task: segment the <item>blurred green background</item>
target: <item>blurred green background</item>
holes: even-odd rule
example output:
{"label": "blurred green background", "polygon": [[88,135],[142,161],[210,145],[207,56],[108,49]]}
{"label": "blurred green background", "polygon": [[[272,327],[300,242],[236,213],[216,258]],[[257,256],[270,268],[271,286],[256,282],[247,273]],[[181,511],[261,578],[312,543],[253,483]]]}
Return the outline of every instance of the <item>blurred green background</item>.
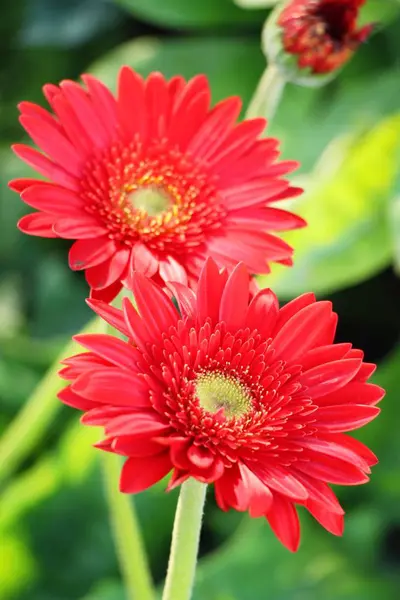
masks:
{"label": "blurred green background", "polygon": [[[400,584],[400,281],[400,115],[400,2],[396,0],[368,0],[361,18],[377,22],[375,34],[337,78],[326,88],[310,89],[288,86],[269,132],[283,140],[283,156],[301,161],[302,167],[296,176],[307,191],[292,207],[309,220],[309,228],[287,236],[296,247],[296,268],[276,270],[261,282],[276,289],[283,301],[308,289],[332,299],[340,318],[338,341],[351,341],[365,350],[367,360],[380,364],[374,381],[388,389],[381,416],[357,436],[376,451],[381,461],[367,486],[336,490],[348,513],[344,538],[335,538],[302,513],[303,538],[299,553],[293,556],[276,542],[265,521],[218,510],[210,493],[206,512],[195,600],[375,600],[395,597]],[[5,431],[70,336],[92,317],[84,302],[88,290],[81,276],[68,270],[66,258],[68,242],[23,237],[14,224],[27,209],[6,186],[8,179],[29,175],[29,169],[11,155],[9,144],[25,139],[18,124],[16,103],[24,99],[44,104],[40,86],[91,71],[114,87],[117,71],[123,62],[145,74],[158,69],[166,75],[206,73],[210,78],[214,100],[237,93],[247,104],[266,63],[260,48],[260,33],[268,12],[265,0],[221,0],[12,0],[1,15],[0,120],[0,270],[0,431]],[[125,600],[110,530],[97,452],[89,446],[99,435],[79,425],[77,412],[58,405],[53,388],[47,395],[39,388],[35,398],[42,398],[49,423],[20,465],[4,464],[5,477],[0,483],[0,600]],[[176,493],[165,494],[162,484],[136,498],[155,579],[161,584],[166,566]]]}

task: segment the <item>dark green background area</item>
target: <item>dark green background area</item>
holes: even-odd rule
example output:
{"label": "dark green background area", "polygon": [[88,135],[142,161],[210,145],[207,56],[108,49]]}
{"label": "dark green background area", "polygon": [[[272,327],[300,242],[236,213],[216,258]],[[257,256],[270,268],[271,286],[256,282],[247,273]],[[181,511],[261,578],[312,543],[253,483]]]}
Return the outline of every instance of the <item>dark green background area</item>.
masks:
{"label": "dark green background area", "polygon": [[[333,83],[322,89],[287,88],[270,131],[282,140],[283,156],[301,161],[300,174],[308,191],[307,210],[316,215],[316,230],[298,232],[292,241],[298,247],[299,261],[293,272],[273,276],[283,301],[303,286],[333,300],[339,318],[338,341],[350,341],[365,350],[367,360],[379,362],[375,382],[387,388],[381,416],[357,436],[374,449],[380,459],[369,485],[336,490],[347,512],[345,537],[334,538],[302,512],[303,541],[298,555],[289,554],[274,538],[265,521],[217,509],[211,492],[207,503],[195,600],[375,600],[395,598],[400,581],[400,284],[397,276],[400,254],[400,129],[395,120],[400,113],[400,3],[396,0],[368,1],[364,18],[378,21],[375,34]],[[29,175],[29,169],[13,157],[9,145],[26,139],[18,123],[17,103],[25,99],[45,105],[41,91],[43,83],[78,77],[81,72],[92,71],[113,88],[120,64],[130,64],[144,74],[160,69],[167,77],[179,73],[188,77],[203,71],[210,77],[214,101],[238,93],[247,105],[266,63],[260,48],[261,29],[269,11],[239,9],[232,0],[13,0],[1,14],[0,35],[0,433],[7,428],[70,336],[78,331],[92,316],[84,301],[88,291],[82,276],[67,269],[68,242],[30,238],[19,233],[14,224],[29,209],[5,186],[10,178]],[[97,452],[91,448],[93,433],[80,426],[76,412],[63,406],[29,457],[0,487],[0,600],[125,600],[110,531]],[[177,493],[165,494],[163,482],[136,498],[155,579],[163,583]],[[359,227],[339,216],[354,207]],[[336,204],[326,215],[320,207],[332,193]],[[332,173],[318,171],[321,157]],[[388,179],[387,161],[395,167]]]}

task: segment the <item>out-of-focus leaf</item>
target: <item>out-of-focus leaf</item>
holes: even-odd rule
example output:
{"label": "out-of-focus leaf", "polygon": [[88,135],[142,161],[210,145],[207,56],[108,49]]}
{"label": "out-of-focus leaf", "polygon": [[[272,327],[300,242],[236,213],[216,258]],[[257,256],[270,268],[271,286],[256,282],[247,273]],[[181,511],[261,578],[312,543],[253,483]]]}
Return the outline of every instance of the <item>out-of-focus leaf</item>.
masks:
{"label": "out-of-focus leaf", "polygon": [[209,78],[214,102],[232,94],[241,96],[245,104],[248,101],[262,71],[264,62],[257,41],[250,38],[216,38],[208,37],[204,39],[169,39],[165,41],[155,38],[146,37],[125,44],[108,54],[88,69],[114,90],[118,70],[122,64],[127,64],[146,76],[152,71],[160,71],[167,77],[171,77],[177,74],[189,78],[199,73],[205,73]]}
{"label": "out-of-focus leaf", "polygon": [[61,479],[61,471],[58,467],[57,460],[53,457],[47,457],[40,460],[37,464],[14,480],[6,489],[2,494],[0,501],[0,527],[2,531],[11,526],[18,523],[25,513],[38,504],[53,494],[59,486]]}
{"label": "out-of-focus leaf", "polygon": [[[285,157],[299,160],[301,164],[301,172],[309,173],[313,168],[328,145],[339,136],[348,136],[372,129],[386,116],[390,116],[399,110],[400,80],[397,69],[384,71],[380,63],[373,64],[376,49],[372,44],[363,48],[344,70],[340,77],[327,86],[318,90],[292,85],[288,85],[284,92],[283,97],[269,129],[269,134],[276,136],[282,143],[282,149]],[[371,77],[375,82],[371,87]]]}
{"label": "out-of-focus leaf", "polygon": [[[263,286],[271,287],[285,298],[310,290],[322,294],[353,285],[378,272],[390,263],[392,256],[392,249],[388,225],[387,208],[399,167],[397,159],[400,142],[400,115],[398,114],[383,121],[371,131],[350,142],[347,149],[340,144],[331,150],[312,178],[306,182],[307,193],[290,203],[291,209],[303,216],[308,222],[308,228],[284,236],[296,248],[294,269],[275,268],[271,275],[259,278]],[[325,172],[325,162],[330,168]]]}
{"label": "out-of-focus leaf", "polygon": [[85,42],[97,33],[115,26],[120,19],[120,13],[112,3],[107,0],[56,0],[30,0],[27,4],[27,8],[24,24],[19,35],[21,45],[33,45],[42,46],[46,44],[69,47]]}
{"label": "out-of-focus leaf", "polygon": [[1,538],[0,583],[1,581],[0,596],[0,600],[12,600],[16,597],[35,580],[36,572],[36,566],[34,558],[27,547],[26,540],[16,534],[8,535],[3,534]]}
{"label": "out-of-focus leaf", "polygon": [[[394,265],[397,273],[400,274],[400,168],[398,174],[394,187],[394,192],[392,201],[389,205],[388,209],[389,215],[389,222],[394,258]],[[398,162],[400,165],[400,150],[398,156]]]}
{"label": "out-of-focus leaf", "polygon": [[268,8],[274,6],[280,0],[233,0],[237,5],[241,7],[246,9],[263,8]]}
{"label": "out-of-focus leaf", "polygon": [[35,309],[34,321],[30,331],[35,336],[59,335],[74,332],[82,326],[93,314],[83,300],[90,294],[87,285],[80,275],[71,271],[68,267],[67,261],[61,262],[57,255],[47,252],[45,256],[40,256],[34,266],[36,267],[32,274],[33,293],[33,301]]}
{"label": "out-of-focus leaf", "polygon": [[397,195],[389,207],[389,221],[392,238],[395,266],[397,273],[400,273],[400,195]]}
{"label": "out-of-focus leaf", "polygon": [[317,600],[321,598],[329,600],[379,600],[382,593],[389,595],[395,591],[385,581],[373,576],[366,580],[364,572],[358,572],[340,551],[341,542],[335,537],[332,541],[330,534],[312,526],[309,518],[303,520],[303,543],[300,551],[295,557],[278,543],[264,519],[253,520],[246,518],[242,527],[231,540],[220,550],[200,561],[197,583],[194,594],[194,600],[218,600],[224,594],[242,600],[251,600],[268,597],[284,600]]}
{"label": "out-of-focus leaf", "polygon": [[[0,259],[9,265],[16,262],[16,255],[21,249],[23,236],[16,226],[16,224],[20,217],[27,212],[26,206],[19,198],[17,194],[9,189],[7,185],[8,181],[24,175],[24,165],[12,152],[10,148],[0,148],[0,221],[1,225],[0,248]],[[25,169],[31,174],[30,168]]]}
{"label": "out-of-focus leaf", "polygon": [[[400,418],[400,404],[398,401],[400,394],[400,343],[385,360],[379,365],[377,370],[373,377],[373,382],[386,390],[386,395],[380,404],[382,411],[380,415],[376,419],[360,432],[359,438],[376,451],[380,450],[382,461],[380,465],[375,468],[378,473],[387,465],[392,464],[395,469],[399,469],[398,460],[392,461],[393,458],[398,455],[395,450],[398,445],[398,425]],[[398,484],[398,476],[397,474],[393,483]],[[385,462],[383,455],[388,458]]]}
{"label": "out-of-focus leaf", "polygon": [[32,369],[40,369],[41,371],[47,368],[49,363],[53,362],[56,355],[60,353],[65,343],[64,336],[55,338],[37,340],[27,336],[21,335],[15,335],[11,338],[0,336],[0,353],[4,359],[19,363]]}
{"label": "out-of-focus leaf", "polygon": [[93,444],[101,439],[101,434],[98,428],[84,427],[78,420],[70,429],[66,431],[61,441],[59,450],[60,454],[60,469],[63,478],[72,483],[76,483],[84,480],[98,459],[99,452],[93,448]]}
{"label": "out-of-focus leaf", "polygon": [[26,366],[13,361],[5,360],[2,358],[0,362],[0,393],[2,408],[5,413],[6,409],[10,414],[15,414],[20,406],[22,406],[32,389],[38,384],[40,377],[40,373]]}
{"label": "out-of-focus leaf", "polygon": [[23,322],[22,311],[22,303],[20,295],[20,291],[17,278],[14,276],[10,276],[0,281],[0,331],[2,336],[12,338],[20,328]]}
{"label": "out-of-focus leaf", "polygon": [[112,581],[105,581],[99,583],[95,585],[93,589],[83,598],[80,600],[127,600],[125,592],[121,583],[116,582]]}
{"label": "out-of-focus leaf", "polygon": [[170,0],[166,1],[154,0],[117,0],[118,3],[138,17],[150,22],[161,25],[181,29],[195,29],[211,27],[220,27],[225,28],[233,25],[238,26],[261,21],[265,15],[262,11],[249,13],[245,13],[233,4],[232,0],[206,0],[189,2],[185,0]]}
{"label": "out-of-focus leaf", "polygon": [[360,19],[360,24],[369,23],[376,23],[377,27],[379,28],[381,24],[385,24],[393,20],[400,15],[400,2],[397,0],[367,0],[366,4],[361,8]]}

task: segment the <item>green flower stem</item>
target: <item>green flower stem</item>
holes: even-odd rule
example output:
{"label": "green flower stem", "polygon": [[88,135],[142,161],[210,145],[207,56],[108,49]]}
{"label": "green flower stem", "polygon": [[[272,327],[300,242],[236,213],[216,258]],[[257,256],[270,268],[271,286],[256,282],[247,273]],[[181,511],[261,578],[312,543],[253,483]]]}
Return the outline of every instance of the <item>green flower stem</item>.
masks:
{"label": "green flower stem", "polygon": [[[10,476],[21,464],[44,436],[48,428],[61,408],[62,403],[56,399],[57,393],[65,386],[65,382],[59,378],[58,373],[61,360],[77,352],[79,347],[74,341],[70,341],[56,359],[23,407],[0,439],[0,481]],[[101,320],[97,318],[90,321],[88,325],[83,329],[83,333],[100,331],[101,325]]]}
{"label": "green flower stem", "polygon": [[200,535],[207,485],[191,478],[182,484],[176,512],[173,530],[171,548],[166,581],[162,600],[190,600],[193,590]]}
{"label": "green flower stem", "polygon": [[[119,482],[121,470],[121,461],[119,456],[105,452],[101,455],[105,487],[114,541],[124,582],[125,589],[128,600],[154,600],[155,594],[149,566],[133,498],[119,491]],[[103,332],[121,337],[120,333],[103,321]],[[122,299],[127,292],[123,290],[119,296],[114,300],[113,305],[117,308],[121,307]]]}
{"label": "green flower stem", "polygon": [[282,95],[286,81],[282,75],[280,70],[274,63],[270,63],[264,72],[260,80],[248,107],[246,114],[247,119],[259,117],[263,117],[271,120],[275,113]]}
{"label": "green flower stem", "polygon": [[114,541],[117,551],[120,567],[124,581],[126,594],[129,600],[154,600],[154,591],[147,559],[136,513],[132,498],[119,492],[119,480],[121,469],[120,456],[105,452],[102,458],[102,465],[104,473],[105,487],[113,533]]}

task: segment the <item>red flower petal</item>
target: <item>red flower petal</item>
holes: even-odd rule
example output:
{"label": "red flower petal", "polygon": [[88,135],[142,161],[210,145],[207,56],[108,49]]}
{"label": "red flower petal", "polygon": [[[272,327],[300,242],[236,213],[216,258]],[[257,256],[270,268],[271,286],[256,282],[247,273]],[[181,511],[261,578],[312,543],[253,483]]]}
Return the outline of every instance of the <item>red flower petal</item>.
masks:
{"label": "red flower petal", "polygon": [[159,263],[157,259],[149,249],[144,244],[140,243],[136,243],[132,248],[131,253],[131,270],[140,272],[144,275],[151,277],[158,271]]}
{"label": "red flower petal", "polygon": [[208,317],[214,322],[218,322],[219,317],[221,297],[226,283],[226,275],[220,274],[216,263],[212,260],[208,259],[205,263],[199,279],[197,294],[197,302],[198,318],[200,323],[204,322]]}
{"label": "red flower petal", "polygon": [[127,343],[113,336],[102,334],[80,334],[73,337],[79,344],[98,355],[102,358],[116,366],[119,366],[127,370],[136,371],[137,367],[137,360],[141,355],[137,353],[136,349]]}
{"label": "red flower petal", "polygon": [[258,292],[251,301],[248,310],[246,320],[246,326],[250,328],[251,330],[256,329],[262,334],[265,339],[269,338],[278,316],[279,310],[279,303],[275,294],[269,289],[265,289]]}
{"label": "red flower petal", "polygon": [[284,307],[280,309],[279,313],[279,317],[275,327],[274,334],[276,334],[285,324],[290,319],[303,308],[316,302],[315,295],[312,293],[306,293],[287,303]]}
{"label": "red flower petal", "polygon": [[[147,124],[145,98],[145,91],[143,79],[129,67],[123,66],[119,74],[118,89],[118,116],[122,131],[124,131],[127,139],[132,139],[137,134],[145,141],[147,133]],[[133,98],[134,100],[134,111],[133,108]]]}
{"label": "red flower petal", "polygon": [[274,494],[272,505],[266,517],[272,529],[277,537],[290,551],[294,552],[298,550],[300,539],[300,525],[296,509],[291,502],[287,500],[278,494]]}
{"label": "red flower petal", "polygon": [[259,465],[253,467],[252,469],[262,482],[274,491],[293,500],[299,501],[307,499],[308,495],[307,490],[298,480],[285,469],[270,465],[259,464]]}
{"label": "red flower petal", "polygon": [[108,288],[116,282],[119,282],[128,265],[130,253],[129,248],[118,248],[112,256],[107,260],[101,263],[86,269],[85,275],[87,281],[93,290],[100,290]]}
{"label": "red flower petal", "polygon": [[307,454],[308,462],[300,460],[296,464],[296,468],[310,477],[331,483],[341,485],[357,485],[365,483],[369,480],[368,476],[357,467],[339,459],[308,450]]}
{"label": "red flower petal", "polygon": [[[343,388],[319,398],[317,403],[321,406],[329,406],[347,404],[362,404],[374,406],[385,396],[385,390],[377,385],[363,383],[357,380],[358,381],[352,381]],[[355,379],[358,379],[358,372]]]}
{"label": "red flower petal", "polygon": [[77,394],[72,391],[71,386],[69,386],[58,392],[57,396],[62,402],[68,406],[75,408],[79,410],[86,411],[90,410],[96,406],[97,406],[96,402],[91,401],[81,397]]}
{"label": "red flower petal", "polygon": [[147,457],[159,454],[165,449],[157,442],[147,439],[142,436],[123,436],[115,439],[113,443],[113,450],[125,456],[138,457]]}
{"label": "red flower petal", "polygon": [[121,282],[117,280],[109,286],[100,290],[91,289],[90,294],[90,299],[100,301],[105,303],[109,303],[113,301],[118,295],[123,287]]}
{"label": "red flower petal", "polygon": [[38,236],[48,238],[58,238],[57,234],[53,230],[54,216],[43,213],[31,213],[26,215],[19,220],[17,225],[20,230],[29,235]]}
{"label": "red flower petal", "polygon": [[166,258],[160,261],[159,266],[159,272],[161,277],[165,282],[174,281],[182,284],[187,286],[187,275],[185,270],[183,266],[171,256],[167,256]]}
{"label": "red flower petal", "polygon": [[98,221],[93,217],[88,216],[90,215],[85,215],[85,217],[72,217],[74,216],[57,218],[57,219],[53,226],[55,233],[59,236],[65,239],[77,239],[94,238],[98,236],[104,236],[107,232],[106,228]]}
{"label": "red flower petal", "polygon": [[244,264],[240,263],[234,270],[228,279],[221,297],[219,316],[219,320],[224,322],[229,330],[241,329],[244,325],[248,306],[249,296],[249,276],[246,268]]}
{"label": "red flower petal", "polygon": [[73,214],[80,216],[85,217],[82,203],[78,195],[74,192],[65,188],[47,183],[38,184],[34,185],[22,192],[21,196],[25,203],[39,210],[59,216],[69,216]]}
{"label": "red flower petal", "polygon": [[120,491],[124,493],[134,494],[143,491],[156,483],[166,476],[172,468],[168,453],[161,453],[156,455],[147,457],[132,457],[127,459],[122,469],[120,484]]}
{"label": "red flower petal", "polygon": [[62,167],[56,164],[38,151],[23,144],[13,144],[12,149],[16,155],[29,165],[36,169],[41,174],[51,179],[55,182],[69,189],[74,190],[78,190],[78,181]]}
{"label": "red flower petal", "polygon": [[334,535],[339,536],[343,536],[344,526],[344,516],[327,511],[325,507],[311,500],[306,503],[306,508],[319,523],[328,531]]}
{"label": "red flower petal", "polygon": [[241,107],[241,100],[237,97],[233,97],[222,101],[213,108],[204,122],[199,129],[194,135],[188,146],[188,152],[205,161],[211,153],[219,146],[223,143],[230,130],[240,113]]}
{"label": "red flower petal", "polygon": [[106,261],[116,253],[116,245],[114,241],[108,238],[108,236],[104,236],[103,238],[96,238],[77,240],[71,247],[69,254],[69,265],[72,270],[82,270],[87,268],[96,266]]}
{"label": "red flower petal", "polygon": [[85,300],[89,306],[110,325],[115,328],[128,338],[129,336],[129,330],[126,324],[123,312],[121,310],[111,306],[99,300],[93,299]]}
{"label": "red flower petal", "polygon": [[192,290],[183,285],[179,283],[173,282],[169,282],[168,287],[171,291],[176,299],[178,303],[179,309],[182,316],[184,318],[194,319],[196,315],[196,296]]}
{"label": "red flower petal", "polygon": [[121,436],[130,435],[141,436],[151,438],[165,434],[168,430],[168,426],[160,420],[158,415],[153,411],[144,412],[128,413],[118,407],[117,406],[120,414],[116,414],[115,418],[109,419],[105,426],[106,435]]}
{"label": "red flower petal", "polygon": [[344,386],[355,376],[361,365],[361,361],[357,359],[342,359],[344,360],[334,361],[313,368],[303,373],[300,379],[301,384],[307,387],[307,392],[313,399],[331,393]]}
{"label": "red flower petal", "polygon": [[331,312],[331,302],[319,302],[310,305],[297,312],[297,314],[288,320],[278,332],[273,342],[273,346],[275,350],[275,359],[281,358],[289,362],[294,362],[308,351],[319,344],[322,335],[325,333]]}
{"label": "red flower petal", "polygon": [[22,115],[19,119],[22,125],[36,144],[57,163],[61,165],[67,165],[68,172],[76,176],[79,175],[82,164],[81,158],[77,154],[74,148],[67,138],[59,132],[57,127],[40,118]]}
{"label": "red flower petal", "polygon": [[351,431],[361,427],[375,418],[379,414],[380,410],[377,406],[369,406],[357,404],[345,405],[325,406],[319,409],[316,415],[316,421],[319,431],[327,430],[333,432],[340,432]]}
{"label": "red flower petal", "polygon": [[265,483],[261,481],[251,469],[241,462],[239,466],[241,474],[245,487],[249,490],[250,496],[249,505],[248,509],[251,517],[256,518],[263,516],[269,511],[273,500],[273,494],[265,484]]}
{"label": "red flower petal", "polygon": [[223,476],[215,482],[215,493],[218,506],[223,510],[229,510],[229,507],[239,511],[243,511],[247,510],[250,500],[250,490],[246,485],[243,479],[240,471],[238,467],[235,465],[230,468],[225,470]]}
{"label": "red flower petal", "polygon": [[142,318],[146,321],[149,331],[151,331],[155,338],[163,332],[168,330],[170,326],[174,326],[177,321],[178,314],[170,298],[157,286],[150,280],[139,273],[133,274],[133,291],[138,309]]}
{"label": "red flower petal", "polygon": [[138,377],[133,373],[127,373],[111,368],[91,371],[81,375],[72,385],[73,391],[87,399],[100,403],[125,407],[131,407],[132,409],[147,408],[150,406],[148,390],[144,380]]}

